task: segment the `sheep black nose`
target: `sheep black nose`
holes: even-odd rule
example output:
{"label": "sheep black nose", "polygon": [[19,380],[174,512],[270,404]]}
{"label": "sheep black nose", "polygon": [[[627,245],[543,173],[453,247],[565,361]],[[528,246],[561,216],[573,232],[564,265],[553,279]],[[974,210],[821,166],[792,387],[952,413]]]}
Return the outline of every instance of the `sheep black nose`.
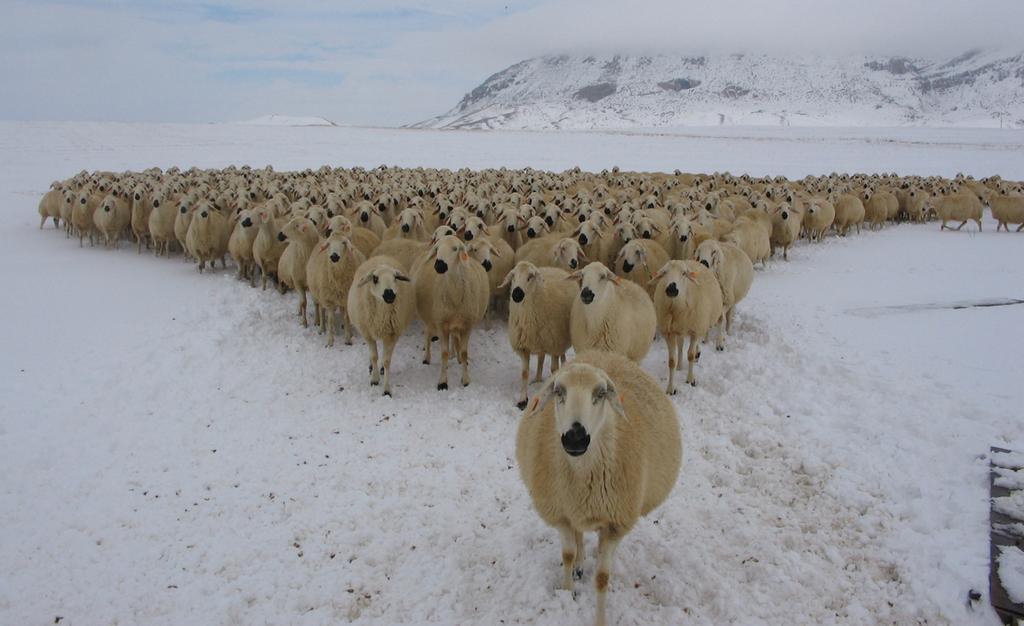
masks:
{"label": "sheep black nose", "polygon": [[652,235],[651,231],[647,230],[646,230],[642,233],[642,237],[645,239],[651,239]]}
{"label": "sheep black nose", "polygon": [[553,217],[548,216],[546,217],[545,218],[545,222],[549,227],[554,225],[554,221]]}
{"label": "sheep black nose", "polygon": [[703,265],[707,268],[710,268],[708,260],[704,259],[701,259],[700,262]]}
{"label": "sheep black nose", "polygon": [[535,238],[536,236],[536,231],[532,228],[531,228],[527,230],[527,234],[529,238]]}
{"label": "sheep black nose", "polygon": [[677,286],[675,282],[669,284],[666,288],[666,295],[672,298],[679,296],[679,291]]}
{"label": "sheep black nose", "polygon": [[584,234],[580,234],[578,238],[579,243],[584,246],[588,244],[588,239],[586,235]]}
{"label": "sheep black nose", "polygon": [[471,231],[466,231],[464,235],[465,241],[469,241],[473,240],[474,236],[473,232]]}
{"label": "sheep black nose", "polygon": [[593,302],[595,296],[592,290],[588,287],[584,287],[581,291],[580,296],[581,301],[585,304],[589,304]]}
{"label": "sheep black nose", "polygon": [[439,274],[445,274],[448,270],[448,266],[446,262],[441,259],[436,259],[434,266],[435,271]]}
{"label": "sheep black nose", "polygon": [[135,194],[134,197],[135,200],[137,201],[141,200],[141,196],[139,194]]}
{"label": "sheep black nose", "polygon": [[411,228],[409,224],[404,224],[401,226],[401,230],[406,233],[410,232]]}
{"label": "sheep black nose", "polygon": [[585,453],[589,447],[590,437],[585,428],[578,422],[574,422],[569,430],[562,434],[561,441],[564,450],[571,456],[579,456]]}
{"label": "sheep black nose", "polygon": [[576,269],[578,265],[578,263],[577,259],[573,258],[574,259],[570,259],[568,264],[571,269]]}
{"label": "sheep black nose", "polygon": [[517,286],[513,290],[511,294],[512,300],[517,303],[522,302],[525,297],[525,293],[522,288]]}
{"label": "sheep black nose", "polygon": [[481,219],[482,219],[485,217],[485,213],[482,211],[478,211],[476,214],[477,217]]}
{"label": "sheep black nose", "polygon": [[80,201],[81,204],[86,204],[87,200],[84,198],[83,197]]}
{"label": "sheep black nose", "polygon": [[686,242],[688,239],[688,235],[684,234],[679,237],[680,242]]}
{"label": "sheep black nose", "polygon": [[713,208],[711,203],[707,203],[705,206],[706,210],[710,211]]}
{"label": "sheep black nose", "polygon": [[604,211],[605,215],[610,216],[612,213],[611,209],[609,208],[605,208]]}
{"label": "sheep black nose", "polygon": [[242,221],[242,226],[247,228],[252,226],[252,222],[251,218],[248,217],[243,220]]}
{"label": "sheep black nose", "polygon": [[781,214],[782,219],[784,220],[788,219],[788,212],[784,211]]}
{"label": "sheep black nose", "polygon": [[180,209],[180,213],[182,214],[186,214],[187,212],[187,207],[181,207]]}
{"label": "sheep black nose", "polygon": [[103,211],[108,213],[110,212],[110,208],[109,206],[105,206]]}
{"label": "sheep black nose", "polygon": [[336,263],[340,260],[340,256],[337,252],[333,252],[330,256],[330,260],[334,263]]}
{"label": "sheep black nose", "polygon": [[200,215],[204,218],[208,217],[208,215],[209,215],[207,211],[202,211]]}
{"label": "sheep black nose", "polygon": [[580,214],[578,220],[580,223],[584,223],[586,220],[587,219],[585,215],[584,214]]}
{"label": "sheep black nose", "polygon": [[622,268],[625,273],[629,273],[633,270],[635,266],[627,260],[624,260],[623,263]]}
{"label": "sheep black nose", "polygon": [[361,221],[365,223],[369,221],[369,215],[367,212],[363,212],[360,217]]}
{"label": "sheep black nose", "polygon": [[391,304],[396,300],[396,294],[392,289],[388,288],[382,292],[382,298],[386,304]]}
{"label": "sheep black nose", "polygon": [[287,236],[283,232],[279,232],[278,235],[278,241],[283,242],[287,240]]}
{"label": "sheep black nose", "polygon": [[515,226],[513,225],[508,225],[506,228],[507,232],[512,233],[516,232],[515,231]]}

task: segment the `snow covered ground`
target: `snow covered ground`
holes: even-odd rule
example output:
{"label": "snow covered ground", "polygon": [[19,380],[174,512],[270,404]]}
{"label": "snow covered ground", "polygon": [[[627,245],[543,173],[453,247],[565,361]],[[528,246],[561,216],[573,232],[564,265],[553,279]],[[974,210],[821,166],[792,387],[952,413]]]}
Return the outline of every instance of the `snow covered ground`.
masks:
{"label": "snow covered ground", "polygon": [[[380,398],[367,384],[364,346],[324,348],[322,338],[296,324],[293,297],[251,289],[226,272],[200,275],[184,261],[78,246],[58,232],[37,230],[36,202],[50,181],[83,169],[272,163],[279,169],[340,165],[508,166],[712,170],[790,175],[854,170],[953,175],[956,171],[1024,178],[1021,133],[958,130],[693,132],[690,136],[625,133],[474,133],[344,128],[0,123],[0,273],[5,290],[0,366],[0,624],[68,624],[587,623],[593,618],[592,554],[578,600],[555,589],[560,576],[558,538],[533,512],[514,463],[518,366],[500,324],[472,336],[473,386],[436,393],[436,367],[419,364],[416,335],[399,344],[394,364],[395,399]],[[613,624],[997,623],[988,606],[988,446],[1023,450],[1024,306],[947,309],[941,305],[997,298],[1024,299],[1024,235],[996,233],[990,219],[982,232],[940,233],[937,225],[903,226],[799,248],[758,274],[726,353],[705,352],[697,371],[699,385],[676,396],[684,437],[684,472],[671,498],[628,536],[617,554],[608,606]],[[667,354],[658,343],[643,366],[663,379]],[[967,607],[970,588],[986,594],[979,606]]]}

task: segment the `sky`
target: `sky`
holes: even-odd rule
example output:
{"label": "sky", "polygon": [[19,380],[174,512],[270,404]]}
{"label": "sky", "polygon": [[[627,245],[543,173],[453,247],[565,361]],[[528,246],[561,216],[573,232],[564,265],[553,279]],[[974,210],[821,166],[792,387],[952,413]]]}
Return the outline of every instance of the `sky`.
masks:
{"label": "sky", "polygon": [[445,112],[490,75],[525,58],[549,53],[666,53],[765,52],[901,54],[913,56],[954,56],[975,46],[1018,46],[1024,15],[1024,0],[720,0],[716,1],[662,0],[635,2],[600,0],[419,0],[408,2],[301,0],[272,2],[268,0],[135,0],[0,0],[0,119],[199,122],[239,121],[269,114],[322,116],[341,124],[393,126],[419,121]]}

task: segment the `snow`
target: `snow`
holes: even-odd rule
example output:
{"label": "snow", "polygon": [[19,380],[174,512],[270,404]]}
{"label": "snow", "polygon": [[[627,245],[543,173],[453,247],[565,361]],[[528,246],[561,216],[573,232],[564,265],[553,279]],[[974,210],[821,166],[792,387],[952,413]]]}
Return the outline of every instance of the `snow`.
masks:
{"label": "snow", "polygon": [[999,575],[1010,600],[1017,604],[1024,603],[1024,551],[1017,547],[1003,547],[998,558],[999,568]]}
{"label": "snow", "polygon": [[[472,336],[473,385],[440,394],[433,389],[438,369],[419,364],[417,333],[400,341],[394,361],[395,398],[382,398],[367,385],[364,346],[323,348],[323,338],[297,325],[294,298],[243,286],[229,271],[200,275],[184,261],[78,246],[49,227],[40,233],[35,205],[49,182],[84,169],[272,163],[278,170],[335,165],[572,167],[781,173],[791,176],[846,170],[1024,177],[1020,134],[948,129],[759,131],[755,133],[487,133],[335,128],[0,123],[0,229],[6,324],[0,325],[0,490],[1,623],[200,623],[587,623],[593,618],[593,537],[578,599],[555,589],[560,577],[558,537],[532,510],[514,462],[518,366],[500,324]],[[968,609],[967,592],[988,589],[988,446],[1022,450],[1024,305],[948,308],[937,305],[1024,297],[1024,238],[995,231],[986,218],[983,232],[940,233],[937,225],[906,225],[791,250],[791,259],[758,272],[726,353],[706,352],[698,369],[699,386],[676,396],[686,450],[680,482],[667,502],[625,537],[615,562],[608,605],[612,624],[998,623],[986,602]],[[642,366],[664,379],[666,348],[658,342]]]}
{"label": "snow", "polygon": [[303,116],[289,116],[272,114],[237,123],[242,125],[257,126],[337,126],[334,122],[321,117]]}

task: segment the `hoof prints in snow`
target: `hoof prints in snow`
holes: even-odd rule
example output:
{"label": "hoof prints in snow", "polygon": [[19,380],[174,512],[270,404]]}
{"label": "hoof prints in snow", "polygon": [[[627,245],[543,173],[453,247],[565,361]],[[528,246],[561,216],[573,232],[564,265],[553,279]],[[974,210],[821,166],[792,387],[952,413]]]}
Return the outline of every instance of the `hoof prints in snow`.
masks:
{"label": "hoof prints in snow", "polygon": [[990,486],[992,505],[990,515],[991,529],[990,568],[990,595],[993,606],[1005,624],[1024,618],[1024,545],[1024,493],[1021,489],[1024,484],[1024,456],[1002,448],[992,447]]}

